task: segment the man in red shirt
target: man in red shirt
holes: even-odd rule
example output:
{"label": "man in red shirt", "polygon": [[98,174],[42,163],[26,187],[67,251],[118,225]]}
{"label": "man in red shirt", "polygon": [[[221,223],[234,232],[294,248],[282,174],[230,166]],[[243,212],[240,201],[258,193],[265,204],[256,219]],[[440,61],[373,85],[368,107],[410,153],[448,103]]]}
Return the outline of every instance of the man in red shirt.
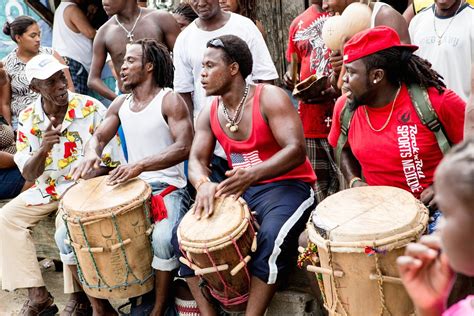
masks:
{"label": "man in red shirt", "polygon": [[430,64],[412,53],[418,46],[401,44],[398,34],[390,27],[380,26],[358,33],[344,45],[344,63],[347,71],[344,77],[343,91],[348,91],[336,101],[333,119],[333,124],[329,136],[329,143],[336,148],[341,131],[341,112],[345,106],[353,113],[348,134],[348,140],[341,154],[341,169],[351,187],[365,185],[385,185],[398,187],[409,191],[434,211],[432,183],[435,169],[443,157],[435,133],[422,123],[411,100],[407,85],[416,84],[425,88],[432,106],[435,111],[447,137],[451,144],[455,144],[463,140],[463,130],[465,102],[453,92],[445,87],[438,73],[430,68]]}
{"label": "man in red shirt", "polygon": [[[289,267],[295,264],[291,259],[297,248],[298,237],[315,205],[314,194],[312,190],[316,177],[306,156],[303,131],[299,117],[286,93],[276,86],[247,84],[245,78],[250,74],[252,67],[252,56],[246,43],[235,35],[224,35],[209,41],[204,55],[201,82],[208,96],[217,96],[210,107],[205,107],[197,118],[196,132],[189,159],[189,179],[197,191],[195,206],[192,210],[197,218],[204,216],[212,216],[215,196],[231,195],[242,196],[254,213],[260,227],[257,236],[257,249],[248,265],[251,276],[250,289],[245,315],[264,315],[267,308],[276,290],[276,285]],[[221,144],[226,154],[230,169],[226,173],[227,179],[218,184],[209,180],[210,171],[208,167],[217,140]],[[197,277],[192,277],[187,280],[202,314],[214,316],[216,312],[202,294],[198,286]],[[180,276],[191,276],[181,267]],[[174,240],[175,251],[179,254],[179,248]]]}
{"label": "man in red shirt", "polygon": [[[302,121],[309,160],[318,176],[316,195],[319,202],[329,195],[338,191],[339,187],[338,175],[339,171],[333,159],[331,150],[327,140],[331,125],[335,97],[335,91],[326,90],[324,94],[312,99],[305,95],[299,96],[299,114]],[[315,73],[318,78],[327,77],[332,73],[329,61],[330,50],[324,45],[321,35],[323,26],[329,16],[321,8],[322,0],[313,0],[311,6],[294,20],[290,26],[287,53],[288,62],[295,53],[297,57],[300,71],[299,78],[301,82]],[[283,77],[288,88],[293,89],[293,80],[290,68]]]}

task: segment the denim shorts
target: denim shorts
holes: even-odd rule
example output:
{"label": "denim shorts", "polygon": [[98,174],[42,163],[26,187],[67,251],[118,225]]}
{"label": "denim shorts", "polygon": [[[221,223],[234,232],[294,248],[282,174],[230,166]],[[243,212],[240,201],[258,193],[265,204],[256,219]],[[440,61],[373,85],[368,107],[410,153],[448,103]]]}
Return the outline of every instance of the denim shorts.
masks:
{"label": "denim shorts", "polygon": [[[174,191],[164,197],[164,202],[167,209],[168,217],[160,221],[155,223],[152,235],[152,244],[154,256],[152,263],[152,267],[157,270],[164,271],[171,271],[179,267],[177,256],[175,256],[171,241],[173,227],[175,226],[189,209],[189,195],[185,187]],[[55,235],[55,239],[60,252],[61,260],[68,265],[75,265],[76,261],[71,247],[65,243],[67,236],[66,228],[63,222],[57,229]],[[168,184],[159,182],[149,183],[152,188],[152,195],[158,194],[169,186]]]}
{"label": "denim shorts", "polygon": [[[247,203],[249,207],[255,214],[255,218],[260,226],[257,236],[257,249],[248,265],[251,274],[269,284],[275,284],[282,276],[288,272],[289,268],[296,265],[296,259],[298,244],[298,237],[304,229],[308,219],[316,204],[314,193],[309,184],[296,180],[285,180],[269,183],[256,185],[249,187],[242,197]],[[181,264],[177,275],[184,277],[194,276],[194,272],[185,265]],[[177,256],[182,255],[176,234],[174,234],[172,242]],[[174,230],[177,231],[177,225]]]}

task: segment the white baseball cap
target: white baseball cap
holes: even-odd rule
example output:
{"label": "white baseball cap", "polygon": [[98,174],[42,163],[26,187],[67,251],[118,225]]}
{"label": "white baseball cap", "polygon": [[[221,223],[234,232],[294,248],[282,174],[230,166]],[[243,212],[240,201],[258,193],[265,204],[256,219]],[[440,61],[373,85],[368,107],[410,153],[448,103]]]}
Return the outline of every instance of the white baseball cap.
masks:
{"label": "white baseball cap", "polygon": [[68,68],[68,66],[60,63],[54,56],[47,54],[39,54],[31,59],[31,60],[27,62],[25,69],[26,77],[30,84],[33,78],[43,80],[47,79],[57,72],[64,69]]}

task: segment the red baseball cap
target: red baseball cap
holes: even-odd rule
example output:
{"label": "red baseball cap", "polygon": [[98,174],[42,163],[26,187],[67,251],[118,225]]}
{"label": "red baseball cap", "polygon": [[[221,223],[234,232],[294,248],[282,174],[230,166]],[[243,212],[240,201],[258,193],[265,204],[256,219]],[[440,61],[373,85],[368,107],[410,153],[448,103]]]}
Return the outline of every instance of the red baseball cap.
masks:
{"label": "red baseball cap", "polygon": [[396,47],[405,48],[414,51],[418,49],[417,45],[401,44],[399,36],[395,30],[386,26],[378,26],[360,32],[354,35],[344,46],[344,52],[343,59],[344,63],[350,63],[358,59],[389,48]]}

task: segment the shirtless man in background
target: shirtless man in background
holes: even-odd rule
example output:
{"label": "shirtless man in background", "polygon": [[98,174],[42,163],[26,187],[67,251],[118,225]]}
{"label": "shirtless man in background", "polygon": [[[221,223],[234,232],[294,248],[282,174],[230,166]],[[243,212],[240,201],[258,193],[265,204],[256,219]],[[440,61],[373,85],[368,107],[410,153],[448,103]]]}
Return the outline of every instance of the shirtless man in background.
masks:
{"label": "shirtless man in background", "polygon": [[[88,86],[107,99],[113,100],[117,95],[102,82],[100,76],[108,54],[110,54],[116,73],[119,73],[122,65],[126,49],[126,44],[145,38],[152,38],[165,45],[172,52],[176,38],[180,31],[179,27],[172,15],[168,12],[139,7],[136,0],[102,0],[104,10],[110,18],[98,31],[93,44],[93,56],[91,69],[88,81]],[[119,90],[124,92],[121,80],[121,78],[117,78]]]}

